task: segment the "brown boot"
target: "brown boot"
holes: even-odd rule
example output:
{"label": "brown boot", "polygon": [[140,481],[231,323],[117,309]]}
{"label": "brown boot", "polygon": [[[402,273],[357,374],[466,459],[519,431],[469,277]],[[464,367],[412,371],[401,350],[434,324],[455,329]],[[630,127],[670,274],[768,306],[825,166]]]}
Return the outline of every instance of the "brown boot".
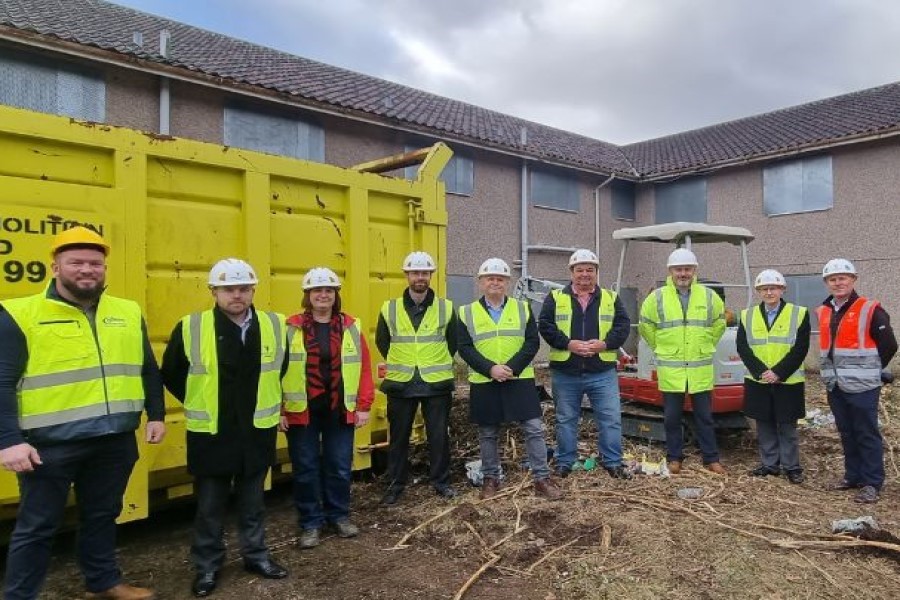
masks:
{"label": "brown boot", "polygon": [[132,586],[122,583],[102,592],[88,592],[86,597],[90,599],[117,600],[153,600],[156,596],[153,590]]}
{"label": "brown boot", "polygon": [[535,480],[533,486],[536,494],[550,500],[560,500],[564,495],[563,491],[549,478],[546,479],[539,480]]}
{"label": "brown boot", "polygon": [[668,469],[671,474],[679,474],[682,469],[682,461],[672,461],[668,463]]}
{"label": "brown boot", "polygon": [[720,475],[727,475],[727,472],[720,462],[713,462],[705,465],[706,469],[711,472]]}
{"label": "brown boot", "polygon": [[498,479],[490,477],[484,477],[480,495],[480,499],[485,500],[490,498],[496,495],[500,488],[500,483]]}

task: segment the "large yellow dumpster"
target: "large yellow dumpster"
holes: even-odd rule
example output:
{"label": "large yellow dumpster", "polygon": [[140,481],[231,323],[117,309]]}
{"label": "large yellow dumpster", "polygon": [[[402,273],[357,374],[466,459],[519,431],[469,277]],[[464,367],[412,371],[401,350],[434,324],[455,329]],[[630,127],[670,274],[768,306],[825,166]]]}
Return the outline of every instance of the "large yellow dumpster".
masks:
{"label": "large yellow dumpster", "polygon": [[[144,309],[152,342],[159,356],[176,321],[185,314],[212,306],[206,282],[209,267],[220,258],[234,256],[249,260],[260,276],[256,306],[291,314],[300,311],[301,278],[309,268],[324,264],[342,276],[345,310],[361,319],[370,336],[374,362],[380,360],[371,340],[382,301],[399,295],[407,283],[399,266],[410,249],[424,249],[435,257],[443,274],[446,260],[444,185],[437,178],[452,153],[443,143],[405,156],[379,160],[348,169],[46,115],[0,106],[0,300],[42,291],[50,276],[48,249],[51,237],[61,229],[82,224],[99,231],[112,245],[107,279],[110,293],[138,301]],[[141,457],[127,489],[122,522],[146,517],[153,503],[192,493],[185,467],[185,429],[180,403],[167,396],[167,438],[162,446],[141,445]],[[371,450],[387,443],[385,398],[378,394],[369,426],[357,430],[354,469],[365,469],[371,465]],[[13,519],[19,493],[14,475],[4,471],[0,473],[0,523]],[[420,162],[416,180],[385,177],[377,173]],[[279,436],[279,474],[290,470],[283,436]],[[444,278],[435,280],[438,293],[444,293]]]}

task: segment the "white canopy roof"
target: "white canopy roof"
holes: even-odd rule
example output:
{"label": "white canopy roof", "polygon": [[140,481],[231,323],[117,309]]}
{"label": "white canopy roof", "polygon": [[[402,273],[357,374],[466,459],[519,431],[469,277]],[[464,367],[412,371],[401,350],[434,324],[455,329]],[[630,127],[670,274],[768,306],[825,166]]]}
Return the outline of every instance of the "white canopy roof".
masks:
{"label": "white canopy roof", "polygon": [[677,243],[682,241],[686,236],[690,236],[692,244],[699,243],[726,242],[739,245],[741,241],[748,242],[754,240],[754,235],[747,229],[740,227],[713,225],[702,223],[680,222],[668,223],[648,226],[617,229],[612,234],[613,239],[670,243]]}

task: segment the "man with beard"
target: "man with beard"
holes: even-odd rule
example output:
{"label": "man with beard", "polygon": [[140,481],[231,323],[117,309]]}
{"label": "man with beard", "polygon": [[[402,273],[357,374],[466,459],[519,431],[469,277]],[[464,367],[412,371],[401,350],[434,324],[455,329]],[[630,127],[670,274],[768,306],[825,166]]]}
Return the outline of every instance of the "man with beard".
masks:
{"label": "man with beard", "polygon": [[128,480],[138,455],[135,433],[143,410],[147,410],[146,441],[155,445],[164,438],[164,403],[160,376],[138,303],[105,294],[106,258],[111,248],[99,234],[82,226],[58,233],[51,246],[53,279],[42,293],[1,302],[0,316],[0,463],[19,477],[20,507],[8,550],[4,597],[9,600],[36,599],[48,570],[53,535],[62,522],[70,487],[74,486],[79,519],[77,553],[89,598],[136,600],[154,598],[153,591],[125,584],[115,556],[116,524]]}
{"label": "man with beard", "polygon": [[437,266],[432,257],[423,251],[409,253],[403,263],[408,285],[402,296],[385,302],[381,310],[376,332],[376,344],[387,363],[381,390],[387,395],[388,405],[387,412],[390,425],[390,445],[388,461],[388,486],[381,502],[386,505],[395,504],[405,488],[408,476],[408,452],[410,435],[417,409],[421,406],[425,424],[429,453],[431,483],[437,495],[450,499],[457,495],[450,483],[450,456],[448,426],[454,380],[452,356],[455,352],[455,318],[451,300],[436,297],[429,284]]}
{"label": "man with beard", "polygon": [[720,462],[712,413],[712,391],[714,384],[713,355],[726,327],[723,301],[713,290],[696,282],[698,263],[695,253],[685,248],[678,248],[671,253],[667,261],[668,275],[665,285],[652,292],[642,304],[639,329],[641,335],[656,355],[658,386],[663,395],[667,458],[670,472],[676,474],[681,471],[684,458],[682,419],[685,397],[689,395],[692,402],[696,437],[706,469],[717,474],[727,474]]}
{"label": "man with beard", "polygon": [[276,435],[281,413],[282,393],[281,379],[287,367],[285,356],[286,328],[284,315],[256,309],[253,303],[258,278],[250,265],[241,259],[227,258],[217,262],[209,272],[208,285],[215,304],[212,309],[187,315],[174,328],[163,356],[162,373],[166,388],[183,404],[186,421],[187,466],[194,479],[197,506],[191,555],[195,571],[192,592],[196,597],[206,597],[214,591],[225,560],[224,521],[227,502],[233,489],[238,499],[239,547],[245,570],[268,579],[283,579],[289,572],[273,560],[265,543],[264,514],[264,484],[269,468],[275,461]]}

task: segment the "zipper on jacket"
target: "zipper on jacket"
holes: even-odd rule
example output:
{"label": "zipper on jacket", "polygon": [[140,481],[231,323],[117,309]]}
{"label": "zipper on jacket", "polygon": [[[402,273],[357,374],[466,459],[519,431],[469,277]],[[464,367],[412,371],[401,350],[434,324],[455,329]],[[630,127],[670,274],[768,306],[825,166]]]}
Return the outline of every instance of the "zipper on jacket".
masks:
{"label": "zipper on jacket", "polygon": [[[105,367],[96,326],[96,312],[93,319],[92,319],[85,309],[81,308],[81,310],[87,319],[91,328],[97,351],[100,368],[107,416],[111,416],[107,383],[105,373]],[[99,309],[99,301],[97,307]]]}

